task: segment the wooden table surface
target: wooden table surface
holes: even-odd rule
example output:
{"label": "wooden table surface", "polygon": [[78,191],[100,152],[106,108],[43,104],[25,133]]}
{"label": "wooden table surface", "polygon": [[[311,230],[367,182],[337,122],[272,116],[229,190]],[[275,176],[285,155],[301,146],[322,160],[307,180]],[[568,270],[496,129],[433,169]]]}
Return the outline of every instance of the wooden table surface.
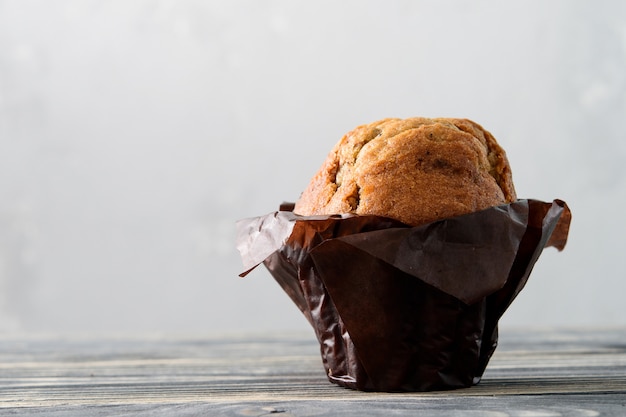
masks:
{"label": "wooden table surface", "polygon": [[287,334],[228,336],[160,337],[63,337],[6,336],[0,340],[0,415],[39,416],[259,416],[279,415],[283,417],[330,415],[355,416],[626,416],[626,328],[583,330],[501,330],[500,344],[480,384],[472,388],[443,392],[397,394],[356,392],[328,383],[323,371],[314,334]]}

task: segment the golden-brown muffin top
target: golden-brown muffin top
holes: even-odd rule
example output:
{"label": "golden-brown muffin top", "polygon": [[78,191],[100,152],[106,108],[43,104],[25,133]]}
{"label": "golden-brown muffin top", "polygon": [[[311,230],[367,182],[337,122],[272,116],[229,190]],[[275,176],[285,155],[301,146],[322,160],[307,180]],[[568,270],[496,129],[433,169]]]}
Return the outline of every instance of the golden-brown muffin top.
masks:
{"label": "golden-brown muffin top", "polygon": [[476,211],[516,200],[510,167],[505,153],[493,136],[479,125],[467,119],[414,117],[406,119],[391,118],[360,126],[345,135],[334,147],[295,205],[294,212],[301,215],[338,214],[349,213],[390,217],[411,225],[416,225]]}

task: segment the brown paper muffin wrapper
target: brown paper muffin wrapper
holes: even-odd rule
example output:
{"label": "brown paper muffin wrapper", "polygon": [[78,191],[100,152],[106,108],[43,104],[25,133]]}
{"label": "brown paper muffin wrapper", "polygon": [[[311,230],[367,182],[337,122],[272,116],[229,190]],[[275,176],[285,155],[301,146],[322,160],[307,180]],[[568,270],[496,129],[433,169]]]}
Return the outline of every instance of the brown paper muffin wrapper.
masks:
{"label": "brown paper muffin wrapper", "polygon": [[245,269],[243,276],[262,263],[307,318],[315,331],[320,344],[323,364],[330,382],[349,388],[366,391],[424,391],[463,388],[478,383],[497,344],[499,319],[524,286],[543,248],[551,245],[562,251],[567,239],[571,214],[566,204],[558,199],[548,203],[535,200],[519,200],[510,204],[414,227],[384,217],[349,215],[317,216],[300,216],[291,212],[292,205],[283,205],[279,211],[264,216],[241,220],[237,224],[237,244]]}

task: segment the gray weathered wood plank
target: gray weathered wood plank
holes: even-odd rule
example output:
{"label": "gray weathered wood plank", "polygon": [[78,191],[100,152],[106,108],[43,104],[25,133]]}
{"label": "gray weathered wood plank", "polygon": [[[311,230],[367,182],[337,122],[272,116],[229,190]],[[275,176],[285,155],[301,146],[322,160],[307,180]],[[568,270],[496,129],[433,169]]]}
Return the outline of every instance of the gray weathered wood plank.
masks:
{"label": "gray weathered wood plank", "polygon": [[444,392],[394,394],[357,392],[338,387],[328,382],[322,368],[315,339],[309,334],[246,335],[240,336],[62,338],[58,337],[12,337],[0,341],[0,415],[92,416],[107,415],[252,415],[279,414],[283,416],[333,414],[356,415],[414,415],[417,409],[421,415],[551,416],[556,415],[626,415],[626,329],[522,330],[502,332],[500,344],[481,383],[473,388]]}

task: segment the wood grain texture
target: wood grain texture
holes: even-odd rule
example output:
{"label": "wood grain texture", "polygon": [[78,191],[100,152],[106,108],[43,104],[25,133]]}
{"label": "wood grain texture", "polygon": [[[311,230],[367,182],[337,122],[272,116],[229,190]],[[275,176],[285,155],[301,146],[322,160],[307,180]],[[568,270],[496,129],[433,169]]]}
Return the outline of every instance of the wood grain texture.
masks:
{"label": "wood grain texture", "polygon": [[626,415],[626,329],[578,330],[538,330],[501,332],[500,344],[480,384],[472,388],[445,392],[397,394],[356,392],[328,383],[323,371],[316,340],[309,334],[175,337],[100,337],[96,338],[14,337],[0,341],[0,415],[65,416],[194,415],[259,416],[276,414],[284,417],[340,414],[350,416],[415,415],[419,409],[420,416],[439,415],[462,416],[621,416]]}

